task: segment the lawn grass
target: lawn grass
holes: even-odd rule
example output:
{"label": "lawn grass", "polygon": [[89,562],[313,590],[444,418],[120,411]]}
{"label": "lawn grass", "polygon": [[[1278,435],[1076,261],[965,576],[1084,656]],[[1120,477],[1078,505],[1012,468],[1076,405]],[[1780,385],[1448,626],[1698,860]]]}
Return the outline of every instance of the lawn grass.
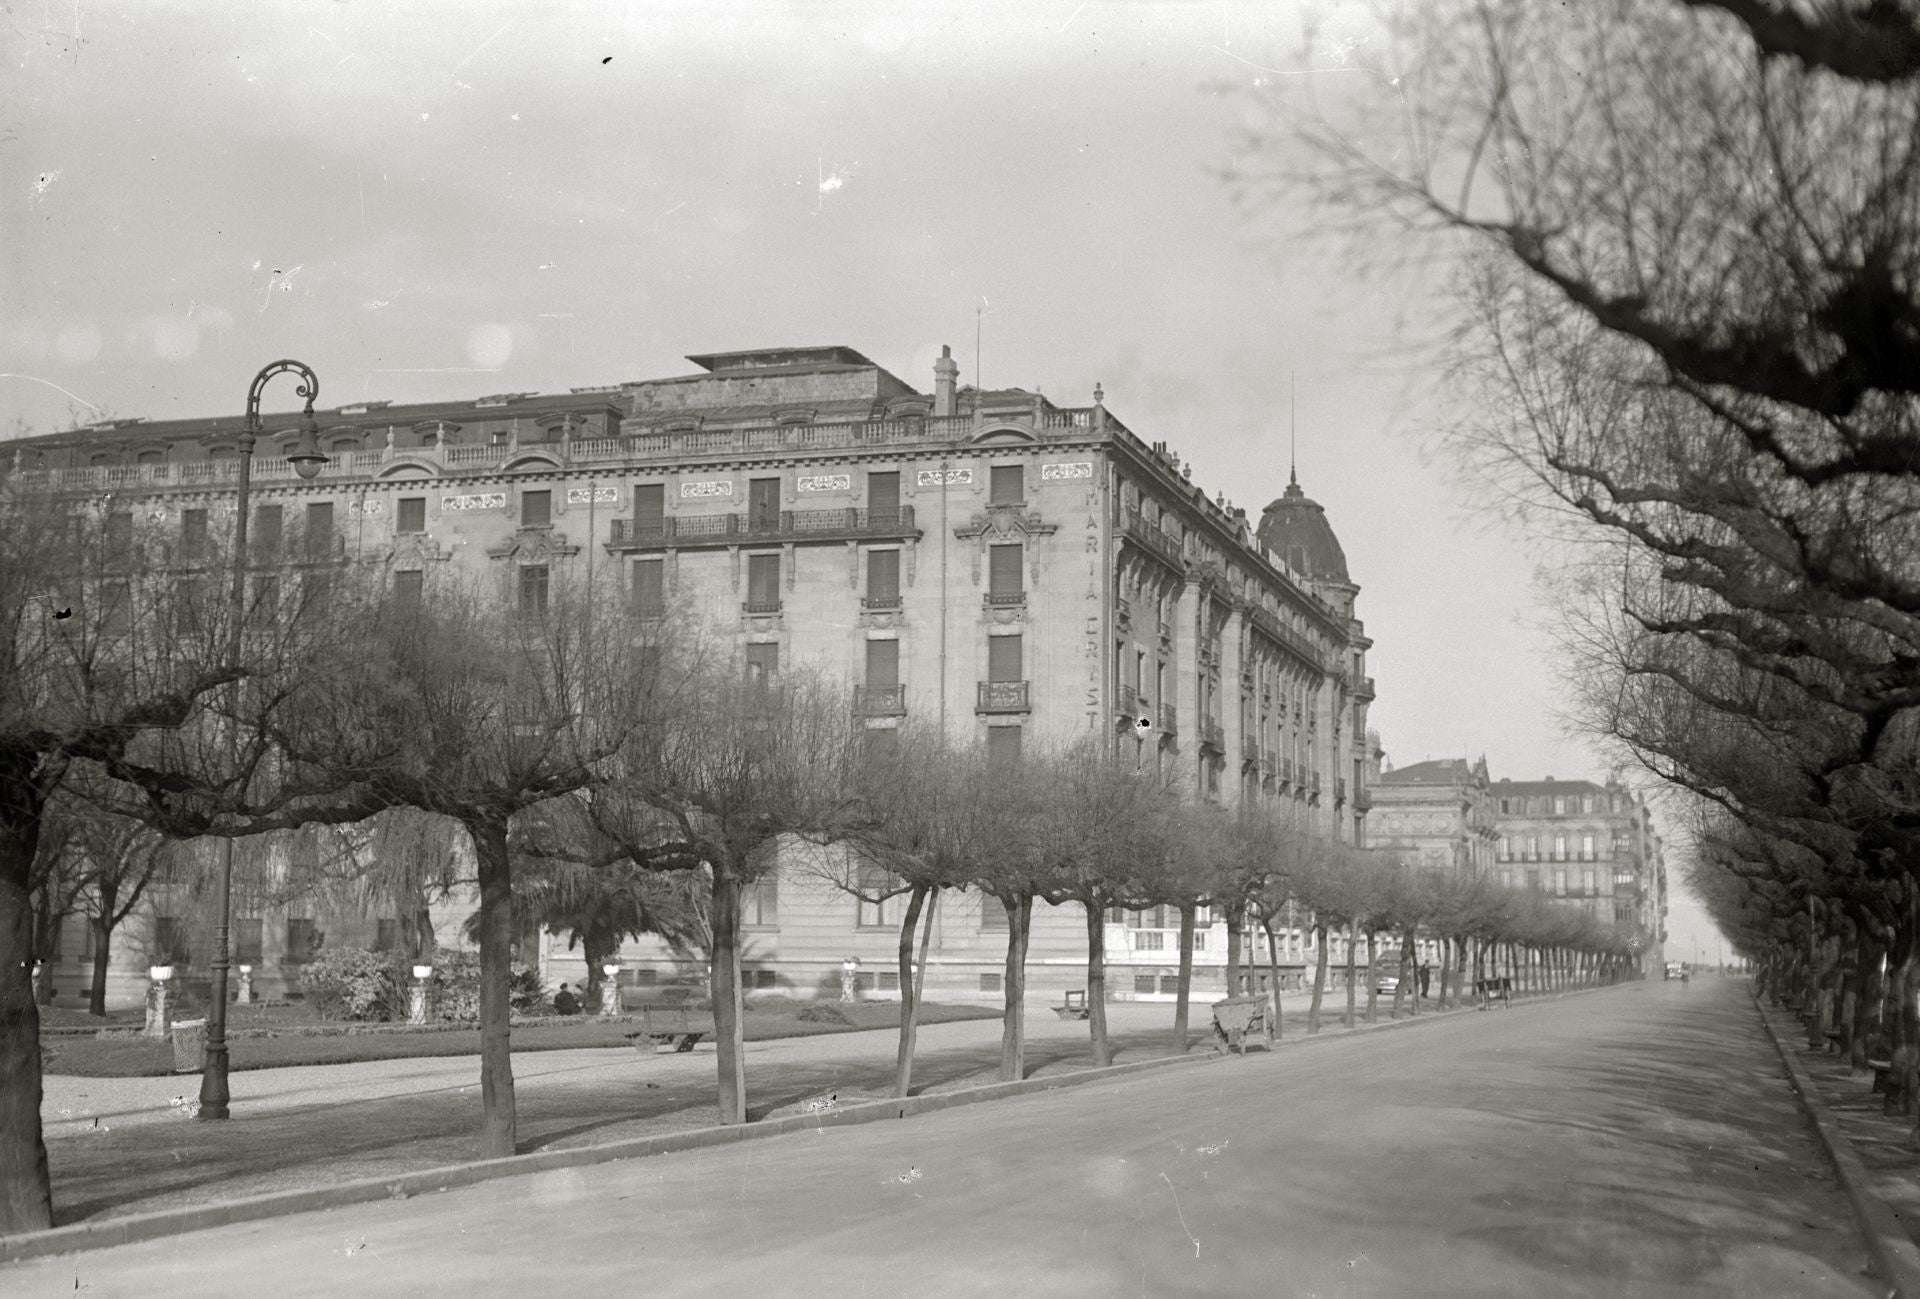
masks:
{"label": "lawn grass", "polygon": [[[230,1068],[240,1070],[406,1058],[475,1055],[480,1051],[478,1027],[424,1032],[392,1032],[325,1037],[303,1036],[238,1038],[231,1041]],[[45,1073],[95,1077],[165,1076],[174,1072],[171,1042],[134,1036],[99,1038],[61,1036],[42,1040]],[[749,1004],[743,1035],[750,1041],[898,1027],[900,1010],[898,1003],[863,1003],[833,1007],[843,1022],[798,1019],[795,1012],[807,1003]],[[638,1029],[637,1021],[584,1019],[576,1022],[515,1025],[511,1047],[517,1052],[629,1046],[625,1035]],[[1002,1017],[999,1006],[923,1004],[918,1021],[923,1024]]]}

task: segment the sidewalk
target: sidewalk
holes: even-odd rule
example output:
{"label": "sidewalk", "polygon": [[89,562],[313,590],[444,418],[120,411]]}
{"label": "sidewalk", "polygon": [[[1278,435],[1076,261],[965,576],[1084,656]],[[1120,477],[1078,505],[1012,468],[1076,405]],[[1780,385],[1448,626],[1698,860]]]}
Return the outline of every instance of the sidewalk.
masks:
{"label": "sidewalk", "polygon": [[1871,1091],[1872,1073],[1854,1075],[1843,1058],[1807,1048],[1807,1030],[1797,1016],[1765,1000],[1760,1007],[1777,1039],[1790,1049],[1867,1171],[1870,1191],[1889,1207],[1908,1236],[1920,1246],[1920,1151],[1913,1147],[1914,1118],[1884,1115],[1883,1097]]}
{"label": "sidewalk", "polygon": [[[194,1122],[183,1104],[197,1098],[198,1075],[114,1079],[47,1076],[43,1109],[59,1225],[418,1170],[476,1159],[481,1110],[477,1055],[239,1071],[230,1074],[234,1118],[219,1124]],[[710,1042],[690,1054],[644,1054],[627,1048],[544,1051],[514,1056],[519,1151],[553,1150],[717,1124],[713,1052]],[[754,1119],[836,1089],[884,1094],[890,1087],[898,1032],[883,1029],[747,1043],[749,1114]],[[919,1029],[914,1093],[934,1093],[996,1080],[1001,1026],[999,1019],[927,1025]],[[1086,1023],[1058,1019],[1046,1005],[1028,1004],[1027,1076],[1044,1076],[1091,1067]],[[1171,1055],[1171,1003],[1110,1003],[1109,1034],[1117,1063]],[[1283,1037],[1304,1037],[1308,994],[1283,997]],[[1211,1041],[1208,1005],[1196,1002],[1190,1014],[1189,1050],[1206,1051]],[[1337,1036],[1344,999],[1323,1004],[1323,1036]]]}

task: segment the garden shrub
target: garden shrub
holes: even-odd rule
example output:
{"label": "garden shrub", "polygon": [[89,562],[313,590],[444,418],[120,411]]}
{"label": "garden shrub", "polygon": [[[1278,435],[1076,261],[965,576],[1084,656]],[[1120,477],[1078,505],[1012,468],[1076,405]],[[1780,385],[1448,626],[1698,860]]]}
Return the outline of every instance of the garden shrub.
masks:
{"label": "garden shrub", "polygon": [[838,1004],[819,1002],[802,1005],[793,1015],[799,1021],[846,1025],[851,1022]]}
{"label": "garden shrub", "polygon": [[[430,1013],[436,1019],[453,1022],[478,1022],[480,1007],[480,959],[477,952],[466,950],[440,950],[433,957],[435,971],[429,986]],[[552,1013],[551,1000],[540,979],[537,968],[516,960],[511,965],[509,1001],[512,1012],[524,1015],[538,1015]]]}
{"label": "garden shrub", "polygon": [[322,1019],[371,1020],[404,1018],[407,1004],[405,973],[394,955],[344,946],[324,949],[301,968],[300,980],[310,1006]]}

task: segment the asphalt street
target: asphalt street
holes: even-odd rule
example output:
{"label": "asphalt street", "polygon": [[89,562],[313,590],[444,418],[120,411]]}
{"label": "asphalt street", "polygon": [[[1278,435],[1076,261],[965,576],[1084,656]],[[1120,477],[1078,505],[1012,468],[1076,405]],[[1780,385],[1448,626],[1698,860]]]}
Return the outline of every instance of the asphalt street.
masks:
{"label": "asphalt street", "polygon": [[1704,978],[1689,985],[1642,983],[1504,1011],[1468,1014],[926,1116],[501,1181],[413,1199],[316,1213],[0,1268],[0,1291],[12,1295],[461,1295],[579,1293],[710,1296],[1180,1295],[1425,1296],[1451,1295],[1746,1296],[1876,1295],[1864,1245],[1761,1030],[1743,981]]}

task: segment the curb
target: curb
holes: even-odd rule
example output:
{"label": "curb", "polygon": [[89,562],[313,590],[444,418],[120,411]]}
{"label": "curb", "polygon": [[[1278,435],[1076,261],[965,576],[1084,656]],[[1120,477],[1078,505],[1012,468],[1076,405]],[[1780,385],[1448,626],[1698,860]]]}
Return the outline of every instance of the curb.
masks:
{"label": "curb", "polygon": [[[1213,1052],[1168,1056],[1038,1078],[989,1084],[936,1094],[874,1101],[823,1112],[464,1163],[402,1174],[133,1215],[0,1237],[0,1264],[146,1241],[215,1227],[391,1199],[398,1200],[502,1178],[732,1144],[787,1133],[857,1125],[1101,1082],[1156,1068],[1212,1064],[1249,1057]],[[1467,1011],[1465,1007],[1403,1018],[1281,1039],[1281,1045],[1336,1041],[1358,1034],[1450,1020]],[[1558,998],[1554,995],[1535,995],[1519,1005],[1534,1005]]]}
{"label": "curb", "polygon": [[1836,1170],[1841,1185],[1852,1206],[1881,1279],[1891,1285],[1890,1295],[1903,1299],[1920,1299],[1920,1248],[1908,1234],[1890,1208],[1872,1191],[1870,1175],[1789,1044],[1782,1041],[1758,997],[1753,1004],[1765,1029],[1787,1069],[1791,1083]]}

